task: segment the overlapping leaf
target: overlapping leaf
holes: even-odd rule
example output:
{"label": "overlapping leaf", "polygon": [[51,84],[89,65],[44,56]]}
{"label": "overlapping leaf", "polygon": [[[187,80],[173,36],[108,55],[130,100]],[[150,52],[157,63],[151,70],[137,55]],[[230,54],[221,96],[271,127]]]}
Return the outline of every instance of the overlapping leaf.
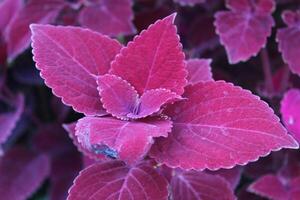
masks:
{"label": "overlapping leaf", "polygon": [[37,68],[41,70],[41,76],[45,79],[45,83],[53,90],[53,93],[62,98],[63,102],[67,105],[71,105],[75,111],[81,112],[87,115],[100,115],[104,113],[97,90],[96,75],[99,75],[107,73],[110,67],[110,63],[119,51],[121,46],[118,42],[100,34],[82,28],[53,26],[49,25],[31,25],[32,35],[32,43],[34,58]]}
{"label": "overlapping leaf", "polygon": [[95,164],[83,170],[75,180],[73,185],[69,192],[68,200],[102,199],[102,200],[115,199],[125,200],[129,199],[148,200],[167,200],[168,194],[167,184],[166,180],[153,169],[153,167],[146,162],[131,167],[127,166],[121,161],[112,161],[108,162]]}
{"label": "overlapping leaf", "polygon": [[298,74],[300,77],[300,67],[299,50],[300,42],[299,38],[300,34],[299,26],[300,18],[300,11],[293,12],[291,11],[284,11],[282,15],[283,21],[286,23],[288,27],[279,29],[277,32],[277,39],[279,51],[282,53],[283,60],[287,63],[290,68],[292,72]]}
{"label": "overlapping leaf", "polygon": [[167,103],[180,99],[179,95],[166,89],[154,89],[146,91],[140,98],[136,90],[127,82],[119,77],[112,75],[104,75],[97,78],[98,88],[101,98],[103,105],[107,112],[118,118],[122,119],[135,118],[142,118],[150,115],[154,113],[159,111],[162,106]]}
{"label": "overlapping leaf", "polygon": [[2,34],[11,20],[15,15],[17,12],[18,14],[19,9],[21,9],[23,5],[23,1],[21,0],[4,0],[0,2],[0,11],[1,15],[0,22],[0,35]]}
{"label": "overlapping leaf", "polygon": [[61,10],[64,6],[64,0],[46,0],[42,1],[38,0],[29,0],[25,5],[16,15],[11,21],[6,29],[5,35],[5,39],[8,45],[8,58],[10,62],[18,55],[28,47],[30,43],[30,31],[29,26],[31,23],[35,23],[44,24],[53,23],[56,18]]}
{"label": "overlapping leaf", "polygon": [[127,47],[123,48],[120,53],[112,63],[111,73],[116,75],[129,82],[137,91],[141,95],[146,91],[152,89],[163,88],[168,89],[180,95],[184,92],[184,87],[186,83],[185,77],[187,73],[184,68],[184,55],[182,51],[182,47],[179,42],[179,38],[176,32],[176,28],[173,24],[175,17],[175,13],[161,20],[159,20],[154,24],[149,26],[147,30],[143,31],[140,35],[135,37],[133,41],[128,43]]}
{"label": "overlapping leaf", "polygon": [[209,81],[213,80],[211,71],[211,67],[210,65],[212,61],[211,59],[190,59],[186,61],[186,65],[188,73],[187,79],[189,84],[195,84],[199,82],[205,81]]}
{"label": "overlapping leaf", "polygon": [[79,18],[79,23],[83,26],[107,35],[113,36],[117,36],[121,34],[125,34],[126,35],[134,33],[135,29],[132,23],[133,18],[132,5],[132,0],[113,0],[115,1],[107,0],[103,0],[96,3],[91,3],[91,5],[83,8],[80,13]]}
{"label": "overlapping leaf", "polygon": [[227,0],[226,4],[230,11],[220,11],[216,13],[215,18],[215,23],[216,31],[220,38],[221,43],[224,45],[227,53],[229,62],[233,64],[237,63],[241,61],[247,61],[251,56],[255,56],[261,48],[265,46],[267,41],[267,37],[271,35],[271,29],[274,24],[274,21],[271,15],[275,7],[275,2],[272,0],[260,0],[256,1],[248,0]]}
{"label": "overlapping leaf", "polygon": [[266,156],[272,151],[278,150],[284,147],[289,148],[297,148],[298,144],[286,131],[280,123],[278,118],[265,102],[260,101],[258,97],[251,94],[250,92],[221,81],[211,82],[200,83],[186,88],[185,97],[189,100],[176,103],[168,109],[165,113],[172,118],[173,124],[172,133],[165,139],[159,138],[151,150],[150,155],[160,162],[172,167],[180,167],[186,169],[210,169],[215,170],[221,168],[230,168],[238,164],[243,166],[250,161],[255,161],[261,156]]}
{"label": "overlapping leaf", "polygon": [[235,200],[236,198],[228,182],[224,179],[217,175],[211,175],[204,172],[190,171],[183,171],[177,170],[173,176],[171,180],[172,194],[172,199],[177,200],[187,199],[190,200],[215,200],[216,198],[219,200]]}
{"label": "overlapping leaf", "polygon": [[1,151],[1,145],[4,144],[11,134],[12,134],[13,130],[17,124],[17,123],[21,116],[24,108],[24,98],[22,95],[18,95],[15,100],[14,105],[15,106],[14,111],[6,113],[1,113],[0,116],[0,130],[1,128],[0,137],[0,153]]}
{"label": "overlapping leaf", "polygon": [[47,156],[43,155],[36,155],[23,148],[17,147],[7,152],[4,157],[0,159],[0,190],[1,198],[4,199],[23,200],[29,198],[33,192],[37,190],[45,179],[49,174],[50,168],[50,164]]}
{"label": "overlapping leaf", "polygon": [[287,92],[286,92],[284,97],[282,101],[281,102],[281,109],[282,119],[286,127],[291,134],[296,138],[299,143],[300,141],[300,111],[299,113],[300,107],[300,90],[296,89],[292,89]]}
{"label": "overlapping leaf", "polygon": [[261,196],[264,197],[274,200],[296,200],[300,198],[300,191],[299,187],[300,181],[300,177],[295,178],[290,181],[287,183],[283,182],[278,176],[270,174],[261,177],[252,184],[248,189],[251,192]]}
{"label": "overlapping leaf", "polygon": [[152,145],[154,137],[166,137],[171,130],[172,125],[171,121],[157,118],[150,118],[140,121],[124,121],[108,117],[86,117],[79,120],[76,126],[76,136],[78,137],[78,141],[87,149],[96,154],[104,154],[113,158],[118,158],[131,164],[139,160],[145,156]]}

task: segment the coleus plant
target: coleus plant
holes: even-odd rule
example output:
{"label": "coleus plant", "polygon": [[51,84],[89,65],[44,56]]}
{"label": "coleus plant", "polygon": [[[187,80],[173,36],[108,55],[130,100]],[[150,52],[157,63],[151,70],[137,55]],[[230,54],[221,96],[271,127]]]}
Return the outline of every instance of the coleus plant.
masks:
{"label": "coleus plant", "polygon": [[143,31],[124,47],[118,41],[84,28],[31,24],[33,53],[36,66],[45,82],[62,101],[85,116],[73,124],[65,125],[79,150],[98,161],[81,172],[70,189],[68,199],[166,199],[170,196],[175,199],[182,199],[187,194],[192,199],[212,199],[209,195],[213,190],[194,183],[196,181],[204,185],[217,184],[216,196],[223,195],[223,199],[235,199],[232,189],[221,176],[209,174],[201,170],[217,170],[221,168],[231,168],[237,165],[244,165],[281,148],[298,148],[298,144],[286,131],[268,105],[250,92],[232,84],[212,79],[209,65],[211,60],[186,60],[174,24],[176,13],[156,22]]}

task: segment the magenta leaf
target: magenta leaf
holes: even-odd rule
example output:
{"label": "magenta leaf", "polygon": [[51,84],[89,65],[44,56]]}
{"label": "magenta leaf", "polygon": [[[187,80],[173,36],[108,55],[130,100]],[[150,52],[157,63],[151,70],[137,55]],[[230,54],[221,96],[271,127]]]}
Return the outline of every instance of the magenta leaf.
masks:
{"label": "magenta leaf", "polygon": [[96,154],[104,154],[109,157],[121,159],[131,164],[139,160],[145,156],[153,143],[153,137],[167,137],[168,133],[171,131],[172,125],[171,121],[157,118],[147,119],[140,121],[123,121],[108,117],[96,118],[98,117],[84,117],[77,122],[76,129],[76,136],[78,137],[78,141],[87,149]]}
{"label": "magenta leaf", "polygon": [[174,0],[174,2],[176,2],[183,6],[188,6],[186,5],[191,6],[192,6],[199,3],[204,3],[207,1],[205,0]]}
{"label": "magenta leaf", "polygon": [[96,76],[107,73],[110,67],[110,63],[119,51],[121,46],[118,42],[100,34],[91,31],[86,29],[71,27],[66,27],[46,25],[31,25],[32,35],[32,43],[34,58],[37,68],[41,70],[41,76],[45,79],[45,83],[52,89],[54,94],[61,98],[66,105],[70,105],[77,111],[89,115],[102,115],[104,112],[97,89]]}
{"label": "magenta leaf", "polygon": [[82,152],[85,155],[90,158],[94,160],[104,160],[105,158],[105,156],[101,154],[96,154],[88,150],[80,143],[79,142],[75,134],[76,132],[75,128],[76,126],[76,121],[75,123],[65,124],[63,124],[63,128],[67,131],[69,136],[72,140],[74,145],[77,147],[78,151]]}
{"label": "magenta leaf", "polygon": [[299,29],[300,25],[300,11],[295,12],[289,11],[285,11],[282,15],[283,21],[289,26],[285,28],[278,29],[277,33],[277,37],[276,39],[278,43],[278,46],[279,50],[282,54],[283,59],[285,63],[287,63],[292,72],[298,74],[300,77],[300,66],[299,51],[300,39],[299,41],[300,31]]}
{"label": "magenta leaf", "polygon": [[112,161],[108,162],[95,164],[83,170],[75,180],[73,185],[70,190],[68,200],[75,200],[98,199],[104,200],[113,199],[118,199],[122,200],[129,199],[136,199],[141,200],[145,199],[152,200],[167,200],[168,196],[168,188],[167,181],[158,173],[147,162],[141,163],[131,167],[127,166],[121,161]]}
{"label": "magenta leaf", "polygon": [[1,15],[0,22],[0,35],[2,34],[11,20],[15,15],[21,9],[23,5],[23,1],[21,0],[4,0],[0,2],[0,11]]}
{"label": "magenta leaf", "polygon": [[277,200],[284,200],[289,199],[288,196],[289,196],[288,191],[287,192],[284,185],[277,176],[273,175],[269,174],[271,175],[266,175],[261,177],[252,184],[247,190],[258,195],[272,199]]}
{"label": "magenta leaf", "polygon": [[122,78],[112,75],[103,75],[105,76],[101,76],[97,79],[99,94],[100,94],[103,105],[107,112],[118,118],[123,119],[127,119],[127,114],[133,111],[137,105],[136,105],[139,97],[136,90],[126,81],[121,79]]}
{"label": "magenta leaf", "polygon": [[0,158],[0,189],[1,199],[5,199],[22,200],[29,198],[33,192],[34,192],[40,187],[42,183],[49,174],[50,168],[50,164],[47,156],[43,155],[36,155],[21,147],[16,147],[7,152],[4,157]]}
{"label": "magenta leaf", "polygon": [[180,96],[175,93],[165,89],[161,89],[149,90],[144,93],[140,98],[135,89],[126,81],[114,75],[106,75],[98,77],[98,88],[102,103],[107,112],[118,118],[123,119],[127,119],[132,118],[136,119],[145,117],[159,111],[164,104],[172,102],[180,98]]}
{"label": "magenta leaf", "polygon": [[256,1],[248,0],[227,0],[226,4],[230,11],[220,11],[216,13],[215,18],[215,25],[217,34],[220,36],[220,41],[225,47],[228,57],[229,62],[233,64],[237,63],[241,61],[247,61],[251,56],[255,56],[259,51],[263,47],[264,47],[267,41],[267,37],[271,35],[271,29],[274,25],[274,21],[271,15],[275,7],[275,2],[272,0],[260,0]]}
{"label": "magenta leaf", "polygon": [[128,117],[137,119],[138,118],[142,118],[158,112],[162,106],[168,103],[173,103],[178,100],[182,99],[180,96],[175,93],[163,88],[158,88],[160,89],[154,89],[146,91],[141,97],[137,105],[139,106],[134,110],[137,112],[128,113]]}
{"label": "magenta leaf", "polygon": [[161,20],[159,20],[154,24],[149,26],[147,30],[142,31],[140,35],[136,36],[133,41],[128,43],[127,47],[123,48],[120,53],[112,63],[111,73],[116,75],[129,82],[137,91],[141,95],[146,91],[152,89],[164,88],[181,95],[184,91],[184,87],[187,83],[185,78],[187,73],[184,67],[184,55],[182,51],[182,46],[179,41],[179,37],[176,33],[176,28],[173,22],[175,18],[175,13]]}
{"label": "magenta leaf", "polygon": [[[31,23],[35,23],[44,24],[53,23],[56,18],[61,10],[64,6],[64,0],[46,0],[42,1],[38,0],[29,0],[25,5],[16,15],[11,21],[6,29],[5,36],[6,41],[8,45],[8,56],[9,56],[8,60],[11,61],[18,55],[28,47],[30,43],[30,31],[29,26]],[[17,11],[12,11],[15,12]]]}
{"label": "magenta leaf", "polygon": [[13,130],[16,126],[23,112],[24,106],[24,98],[20,93],[16,98],[14,103],[15,109],[14,111],[6,113],[1,113],[0,116],[0,130],[1,128],[0,137],[0,152],[2,151],[1,149],[1,145],[4,144],[11,134],[12,134]]}
{"label": "magenta leaf", "polygon": [[258,97],[253,95],[249,92],[233,85],[222,81],[215,82],[206,82],[186,87],[186,91],[184,97],[189,100],[176,103],[167,109],[165,114],[171,117],[173,122],[173,127],[172,132],[166,139],[162,138],[158,138],[150,154],[157,162],[166,164],[170,167],[180,167],[184,169],[208,169],[215,170],[221,168],[231,168],[236,165],[244,165],[251,161],[256,161],[259,157],[268,155],[272,151],[277,151],[282,148],[298,148],[297,142],[290,136],[279,122],[278,118],[264,101],[260,101]]}
{"label": "magenta leaf", "polygon": [[186,61],[186,65],[188,73],[188,75],[187,79],[189,84],[195,84],[199,82],[205,81],[209,81],[213,80],[211,71],[211,67],[210,65],[212,61],[211,59],[190,59]]}
{"label": "magenta leaf", "polygon": [[175,170],[174,169],[175,175],[173,175],[171,180],[172,196],[174,200],[180,200],[184,199],[193,200],[216,200],[216,196],[218,200],[235,200],[236,198],[228,182],[224,179],[217,175],[213,175],[202,172],[192,171],[194,170],[183,172],[185,171]]}
{"label": "magenta leaf", "polygon": [[90,3],[90,6],[84,7],[80,12],[79,19],[79,23],[83,26],[107,35],[113,36],[117,36],[123,34],[128,35],[136,32],[136,31],[132,23],[133,16],[132,7],[132,0],[113,0],[115,1],[107,0],[103,0],[96,3]]}
{"label": "magenta leaf", "polygon": [[300,141],[300,111],[299,113],[300,107],[300,90],[298,89],[290,89],[289,91],[285,93],[284,97],[281,102],[281,110],[282,118],[283,122],[290,133],[296,138],[299,143]]}

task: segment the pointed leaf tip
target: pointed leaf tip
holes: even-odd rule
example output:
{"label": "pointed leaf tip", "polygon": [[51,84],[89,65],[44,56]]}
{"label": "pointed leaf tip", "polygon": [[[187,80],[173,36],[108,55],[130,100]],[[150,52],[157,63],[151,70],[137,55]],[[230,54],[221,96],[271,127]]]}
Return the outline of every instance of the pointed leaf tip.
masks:
{"label": "pointed leaf tip", "polygon": [[[283,148],[298,148],[298,144],[286,131],[279,121],[279,119],[268,105],[250,92],[241,88],[222,81],[209,81],[186,87],[185,96],[189,100],[176,103],[166,109],[165,114],[171,117],[173,122],[172,134],[169,134],[168,138],[158,138],[156,142],[151,150],[150,155],[158,161],[171,167],[180,167],[184,169],[194,169],[201,170],[205,169],[216,170],[220,168],[231,168],[236,165],[244,165],[252,161],[256,161],[260,157],[267,156],[272,151],[277,151]],[[182,156],[187,154],[190,156]]]}
{"label": "pointed leaf tip", "polygon": [[176,15],[175,13],[163,19],[157,21],[135,37],[133,41],[128,43],[127,47],[122,48],[121,52],[117,55],[115,60],[112,63],[110,73],[116,75],[129,82],[137,91],[140,96],[146,91],[152,89],[164,88],[176,93],[179,95],[183,94],[185,86],[187,82],[186,78],[187,74],[185,67],[184,58],[185,58],[177,31],[176,26],[172,24],[172,23]]}

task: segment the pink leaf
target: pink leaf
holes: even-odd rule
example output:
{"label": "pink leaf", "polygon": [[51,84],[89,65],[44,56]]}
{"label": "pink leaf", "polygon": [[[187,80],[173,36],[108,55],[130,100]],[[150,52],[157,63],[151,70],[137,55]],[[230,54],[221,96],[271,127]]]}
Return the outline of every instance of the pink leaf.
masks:
{"label": "pink leaf", "polygon": [[121,34],[125,34],[126,35],[131,34],[136,32],[136,31],[132,23],[133,16],[132,7],[132,0],[113,0],[115,1],[107,0],[103,0],[97,3],[91,3],[91,5],[83,8],[80,12],[79,19],[79,23],[83,26],[99,32],[108,35],[113,36],[117,36]]}
{"label": "pink leaf", "polygon": [[165,89],[161,89],[149,90],[144,93],[140,98],[135,89],[126,81],[114,75],[105,75],[98,77],[98,88],[102,103],[107,112],[118,118],[122,119],[135,118],[142,118],[150,115],[159,111],[164,104],[172,102],[180,98],[180,96],[175,93]]}
{"label": "pink leaf", "polygon": [[23,1],[21,0],[4,0],[0,2],[0,11],[1,15],[0,22],[0,36],[6,28],[9,23],[13,17],[14,17],[16,13],[18,13],[20,9],[21,9],[23,5]]}
{"label": "pink leaf", "polygon": [[267,37],[271,35],[271,29],[274,25],[274,21],[271,15],[275,7],[275,4],[273,0],[260,0],[256,1],[248,0],[227,0],[227,6],[231,11],[220,11],[216,13],[215,18],[215,25],[217,34],[220,36],[220,41],[225,47],[228,57],[230,63],[233,64],[237,63],[241,61],[247,61],[251,56],[255,56],[259,51],[263,47],[264,47],[267,41]]}
{"label": "pink leaf", "polygon": [[136,104],[138,101],[138,97],[139,99],[137,92],[127,81],[123,80],[119,77],[112,75],[106,75],[102,76],[100,76],[97,80],[99,93],[101,97],[101,100],[106,111],[116,117],[123,119],[127,119],[127,114],[133,111],[137,105]]}
{"label": "pink leaf", "polygon": [[41,155],[37,156],[25,149],[17,147],[11,150],[6,153],[5,156],[0,159],[0,189],[1,199],[5,199],[22,200],[29,198],[33,192],[37,190],[45,179],[49,174],[50,168],[50,164],[48,159],[46,155]]}
{"label": "pink leaf", "polygon": [[34,58],[37,68],[41,70],[41,76],[45,79],[45,83],[52,89],[54,94],[61,98],[65,104],[72,106],[74,110],[81,112],[87,115],[101,115],[105,112],[102,107],[97,89],[96,76],[107,73],[110,67],[110,63],[119,51],[121,46],[118,42],[100,34],[85,29],[73,27],[66,27],[46,25],[31,25],[32,35],[32,43]]}
{"label": "pink leaf", "polygon": [[75,131],[76,123],[76,122],[68,124],[63,124],[63,128],[67,131],[69,136],[72,140],[74,145],[77,147],[78,151],[82,152],[85,155],[90,158],[94,160],[101,160],[105,159],[105,156],[101,154],[97,154],[93,153],[88,150],[80,143],[79,142],[75,134],[76,130]]}
{"label": "pink leaf", "polygon": [[133,118],[142,118],[158,112],[163,105],[169,103],[173,103],[176,101],[181,99],[181,97],[175,93],[169,90],[161,88],[158,89],[154,89],[146,91],[141,97],[138,104],[137,112],[135,113],[130,113],[129,112],[128,117]]}
{"label": "pink leaf", "polygon": [[264,101],[260,101],[258,97],[253,95],[250,92],[221,81],[216,82],[211,82],[199,83],[195,85],[186,87],[186,91],[184,97],[189,100],[176,103],[164,112],[172,118],[173,124],[172,135],[171,133],[167,139],[159,138],[154,145],[150,155],[160,162],[172,167],[180,167],[184,169],[206,169],[215,170],[221,168],[231,168],[236,165],[244,165],[251,161],[255,161],[261,156],[266,156],[272,151],[277,151],[282,148],[298,148],[296,141],[290,136],[279,122],[278,118]]}
{"label": "pink leaf", "polygon": [[286,127],[291,134],[296,138],[299,143],[300,141],[300,111],[299,113],[300,107],[300,90],[296,89],[292,89],[287,92],[286,92],[282,101],[281,102],[281,109],[282,119]]}
{"label": "pink leaf", "polygon": [[191,171],[185,171],[187,172],[177,170],[173,176],[171,180],[172,196],[174,200],[181,200],[185,199],[192,200],[216,200],[214,199],[223,200],[235,200],[236,198],[234,195],[233,191],[228,183],[224,179],[219,176],[215,175],[211,175],[203,172]]}
{"label": "pink leaf", "polygon": [[129,42],[127,46],[122,49],[120,53],[112,63],[111,73],[116,75],[127,81],[137,90],[140,95],[146,91],[152,89],[163,88],[168,89],[180,95],[184,92],[184,87],[186,84],[186,71],[184,68],[184,55],[182,51],[182,46],[179,42],[179,38],[176,32],[176,28],[173,24],[175,17],[175,13],[161,20],[159,20],[154,24],[149,26],[147,30],[142,31],[142,33],[134,38],[133,42]]}
{"label": "pink leaf", "polygon": [[30,31],[29,26],[31,23],[35,23],[44,24],[53,23],[55,19],[58,15],[61,10],[64,6],[64,0],[42,0],[44,1],[36,0],[29,0],[26,4],[16,15],[11,21],[6,29],[5,36],[6,41],[8,45],[8,51],[9,61],[11,61],[18,55],[28,47],[30,43]]}
{"label": "pink leaf", "polygon": [[86,117],[79,120],[76,126],[76,136],[78,137],[78,141],[87,149],[95,153],[101,153],[113,158],[119,158],[131,164],[139,160],[145,156],[153,143],[153,137],[166,137],[171,130],[172,125],[170,121],[156,118],[148,119],[141,121],[123,121],[108,117],[104,118],[90,117]]}
{"label": "pink leaf", "polygon": [[126,166],[122,161],[112,161],[108,162],[95,164],[83,170],[75,180],[73,185],[70,190],[68,200],[75,200],[98,199],[104,200],[113,199],[117,199],[124,200],[129,199],[146,200],[167,200],[168,196],[168,189],[166,180],[154,170],[152,166],[145,162],[132,167]]}
{"label": "pink leaf", "polygon": [[265,197],[275,200],[284,200],[289,199],[288,197],[289,195],[285,188],[285,187],[278,177],[274,175],[266,175],[261,177],[252,184],[248,189],[251,192],[259,195]]}
{"label": "pink leaf", "polygon": [[183,6],[194,6],[196,4],[200,3],[204,3],[207,1],[205,0],[174,0],[174,2],[176,2]]}
{"label": "pink leaf", "polygon": [[282,17],[284,21],[288,26],[289,27],[285,28],[278,29],[277,34],[276,41],[277,39],[279,51],[283,54],[282,55],[284,62],[288,64],[292,72],[297,74],[300,75],[300,64],[299,53],[300,39],[299,41],[300,33],[300,29],[299,31],[300,23],[300,11],[294,12],[290,11],[287,11],[283,12]]}
{"label": "pink leaf", "polygon": [[14,128],[16,127],[17,123],[21,116],[24,108],[24,98],[23,96],[19,94],[16,98],[15,103],[14,101],[15,106],[15,110],[11,112],[6,113],[2,113],[0,116],[0,130],[1,128],[0,137],[0,153],[1,151],[1,145],[4,144],[9,137],[12,133]]}
{"label": "pink leaf", "polygon": [[205,81],[209,81],[213,80],[211,71],[211,67],[210,65],[212,61],[211,59],[190,59],[186,61],[186,66],[188,71],[188,75],[187,79],[189,84],[195,84],[199,82]]}

